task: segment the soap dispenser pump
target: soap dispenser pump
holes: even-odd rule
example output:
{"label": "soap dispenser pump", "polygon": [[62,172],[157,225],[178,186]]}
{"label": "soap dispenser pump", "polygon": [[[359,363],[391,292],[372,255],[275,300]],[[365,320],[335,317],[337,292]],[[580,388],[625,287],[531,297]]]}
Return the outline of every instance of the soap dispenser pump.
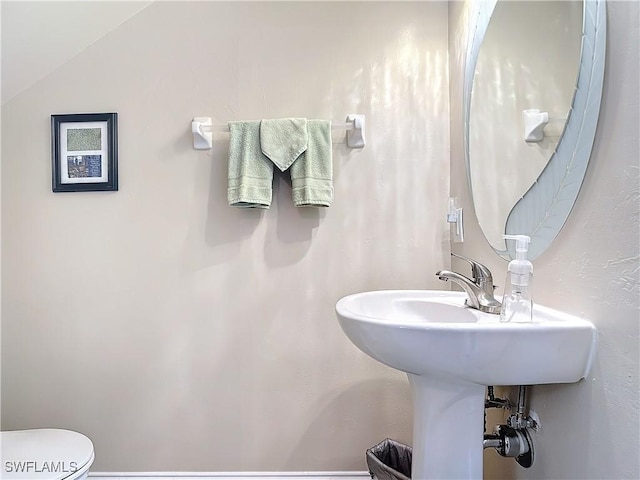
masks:
{"label": "soap dispenser pump", "polygon": [[516,240],[516,258],[509,263],[500,317],[500,322],[515,322],[520,323],[532,321],[532,306],[533,308],[532,295],[533,265],[527,258],[528,246],[530,242],[530,237],[525,235],[502,235],[505,240]]}

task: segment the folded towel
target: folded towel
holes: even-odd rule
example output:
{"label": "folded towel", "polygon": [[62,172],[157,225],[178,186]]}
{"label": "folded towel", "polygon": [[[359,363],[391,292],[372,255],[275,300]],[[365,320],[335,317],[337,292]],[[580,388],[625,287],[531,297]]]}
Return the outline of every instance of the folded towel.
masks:
{"label": "folded towel", "polygon": [[265,155],[283,172],[288,169],[307,148],[307,120],[303,118],[288,118],[286,119],[262,119],[260,126],[260,144],[262,152]]}
{"label": "folded towel", "polygon": [[232,206],[250,208],[269,208],[272,197],[273,164],[262,152],[260,146],[260,121],[229,122],[230,134],[230,143],[228,169],[228,203]]}
{"label": "folded towel", "polygon": [[333,199],[332,170],[331,125],[329,121],[321,120],[291,119],[230,122],[230,142],[228,176],[228,203],[232,206],[250,208],[269,208],[272,198],[273,167],[274,163],[283,171],[289,168],[292,181],[292,193],[294,204],[299,207],[309,206],[329,207]]}
{"label": "folded towel", "polygon": [[291,166],[290,171],[292,182],[292,193],[294,204],[299,207],[311,206],[316,207],[329,207],[333,199],[331,131],[331,122],[324,120],[307,120],[308,147]]}

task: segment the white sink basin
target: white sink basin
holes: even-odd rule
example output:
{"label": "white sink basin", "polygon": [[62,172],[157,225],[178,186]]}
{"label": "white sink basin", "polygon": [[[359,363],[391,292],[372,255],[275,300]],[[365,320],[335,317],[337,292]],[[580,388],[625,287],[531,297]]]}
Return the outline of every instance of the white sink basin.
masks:
{"label": "white sink basin", "polygon": [[337,304],[336,310],[342,328],[353,343],[361,350],[380,362],[407,373],[437,376],[486,385],[522,385],[576,382],[585,376],[594,349],[595,329],[591,323],[579,318],[536,305],[534,309],[534,323],[500,323],[498,315],[483,313],[464,306],[466,294],[462,292],[428,291],[373,291],[343,297]]}
{"label": "white sink basin", "polygon": [[532,323],[500,323],[498,315],[483,313],[464,306],[465,292],[431,291],[399,291],[364,292],[345,297],[337,302],[336,311],[341,327],[352,342],[361,350],[378,361],[408,374],[414,399],[414,426],[412,478],[421,480],[457,478],[482,479],[482,443],[484,432],[484,398],[486,385],[523,385],[577,382],[587,374],[595,348],[595,328],[590,322],[555,310],[535,305]]}

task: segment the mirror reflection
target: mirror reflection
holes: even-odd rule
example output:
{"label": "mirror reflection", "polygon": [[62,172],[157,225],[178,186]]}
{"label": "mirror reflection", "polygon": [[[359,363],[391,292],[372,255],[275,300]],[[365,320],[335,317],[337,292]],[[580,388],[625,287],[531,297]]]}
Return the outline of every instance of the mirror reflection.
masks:
{"label": "mirror reflection", "polygon": [[[532,186],[553,155],[563,132],[573,100],[580,60],[583,16],[583,2],[551,1],[497,1],[479,51],[473,81],[469,111],[468,164],[475,209],[479,223],[489,243],[498,252],[505,251],[504,235],[507,218],[514,206]],[[548,113],[549,121],[544,128],[544,137],[538,142],[526,142],[523,110],[536,109]]]}

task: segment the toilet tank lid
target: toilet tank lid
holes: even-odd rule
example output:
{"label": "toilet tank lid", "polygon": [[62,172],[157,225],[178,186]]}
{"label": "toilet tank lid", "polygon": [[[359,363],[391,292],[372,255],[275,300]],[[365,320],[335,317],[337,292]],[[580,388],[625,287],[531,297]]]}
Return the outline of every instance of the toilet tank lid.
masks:
{"label": "toilet tank lid", "polygon": [[94,459],[94,449],[91,440],[82,434],[68,430],[56,429],[33,429],[29,430],[4,431],[0,432],[0,439],[1,465],[0,478],[5,479],[40,480],[60,480],[71,477]]}

